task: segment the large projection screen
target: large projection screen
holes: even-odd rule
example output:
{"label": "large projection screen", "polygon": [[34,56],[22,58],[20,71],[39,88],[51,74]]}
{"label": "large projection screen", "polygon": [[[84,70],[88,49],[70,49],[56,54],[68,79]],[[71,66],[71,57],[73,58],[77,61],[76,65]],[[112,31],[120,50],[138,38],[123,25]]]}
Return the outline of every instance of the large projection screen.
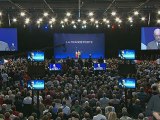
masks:
{"label": "large projection screen", "polygon": [[160,49],[160,47],[158,47],[158,45],[160,42],[160,27],[142,27],[141,30],[141,50],[156,50]]}

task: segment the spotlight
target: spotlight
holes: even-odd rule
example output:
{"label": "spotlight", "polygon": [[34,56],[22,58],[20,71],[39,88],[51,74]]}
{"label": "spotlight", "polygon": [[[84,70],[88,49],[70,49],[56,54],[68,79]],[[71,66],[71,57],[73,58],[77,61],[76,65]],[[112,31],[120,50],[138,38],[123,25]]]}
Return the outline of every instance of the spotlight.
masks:
{"label": "spotlight", "polygon": [[119,20],[118,23],[122,23],[122,20]]}
{"label": "spotlight", "polygon": [[103,22],[106,22],[108,20],[105,18],[103,18]]}
{"label": "spotlight", "polygon": [[61,21],[61,24],[65,23],[63,22],[65,21]]}
{"label": "spotlight", "polygon": [[50,25],[51,29],[53,26],[54,25]]}
{"label": "spotlight", "polygon": [[111,13],[112,16],[115,16],[116,14],[115,10],[114,12],[113,10]]}
{"label": "spotlight", "polygon": [[0,12],[0,16],[2,16],[2,12]]}
{"label": "spotlight", "polygon": [[96,19],[95,24],[98,24],[98,20],[97,21]]}
{"label": "spotlight", "polygon": [[25,24],[29,24],[30,20],[31,19],[27,18],[25,20]]}
{"label": "spotlight", "polygon": [[76,29],[78,27],[75,25],[73,25],[73,28]]}
{"label": "spotlight", "polygon": [[24,17],[26,15],[25,12],[21,12],[20,15],[20,16]]}
{"label": "spotlight", "polygon": [[70,17],[71,15],[70,11],[69,13],[68,11],[66,14],[67,17]]}
{"label": "spotlight", "polygon": [[134,15],[136,16],[140,14],[139,13],[138,11],[134,11]]}
{"label": "spotlight", "polygon": [[90,21],[93,22],[94,22],[94,18],[91,18]]}
{"label": "spotlight", "polygon": [[145,17],[142,17],[141,20],[144,21],[145,21]]}
{"label": "spotlight", "polygon": [[81,23],[86,24],[87,23],[86,20],[82,20],[84,21]]}
{"label": "spotlight", "polygon": [[132,21],[128,21],[131,23],[133,23],[133,20],[130,20]]}
{"label": "spotlight", "polygon": [[85,29],[87,26],[86,25],[82,25],[82,29]]}
{"label": "spotlight", "polygon": [[41,18],[39,18],[39,21],[42,22],[44,20]]}
{"label": "spotlight", "polygon": [[68,22],[68,19],[66,18],[65,17],[64,22]]}
{"label": "spotlight", "polygon": [[98,26],[100,25],[96,25],[96,28],[100,27]]}
{"label": "spotlight", "polygon": [[132,17],[128,17],[129,22],[130,21],[133,21],[133,18]]}
{"label": "spotlight", "polygon": [[117,23],[120,19],[119,17],[116,17],[115,21],[116,20]]}
{"label": "spotlight", "polygon": [[91,17],[95,14],[93,12],[89,12],[89,14],[87,14]]}
{"label": "spotlight", "polygon": [[54,23],[50,20],[49,23],[50,24]]}
{"label": "spotlight", "polygon": [[158,25],[160,23],[160,19],[158,19],[157,21]]}
{"label": "spotlight", "polygon": [[39,24],[40,24],[40,21],[38,19],[36,23]]}
{"label": "spotlight", "polygon": [[51,21],[54,22],[57,20],[54,18],[52,18]]}
{"label": "spotlight", "polygon": [[76,20],[79,22],[81,22],[81,19]]}
{"label": "spotlight", "polygon": [[108,28],[110,28],[110,25],[107,25]]}
{"label": "spotlight", "polygon": [[159,16],[160,14],[160,9],[158,12]]}
{"label": "spotlight", "polygon": [[13,18],[13,22],[17,22],[17,19],[15,18]]}
{"label": "spotlight", "polygon": [[106,23],[110,23],[109,19],[108,21],[107,19]]}
{"label": "spotlight", "polygon": [[46,16],[50,15],[46,12],[44,12],[43,16],[44,14],[44,17],[48,17]]}
{"label": "spotlight", "polygon": [[75,24],[75,21],[70,22],[73,24]]}
{"label": "spotlight", "polygon": [[62,28],[64,28],[64,25],[62,25]]}

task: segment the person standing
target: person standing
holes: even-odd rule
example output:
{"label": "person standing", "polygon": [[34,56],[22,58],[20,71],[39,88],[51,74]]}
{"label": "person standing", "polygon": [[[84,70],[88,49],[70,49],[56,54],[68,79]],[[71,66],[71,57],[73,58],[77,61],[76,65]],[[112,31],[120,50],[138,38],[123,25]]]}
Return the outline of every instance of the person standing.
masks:
{"label": "person standing", "polygon": [[146,115],[149,116],[153,116],[153,120],[160,120],[160,81],[157,85],[158,91],[159,93],[157,95],[153,95],[150,99],[146,108]]}

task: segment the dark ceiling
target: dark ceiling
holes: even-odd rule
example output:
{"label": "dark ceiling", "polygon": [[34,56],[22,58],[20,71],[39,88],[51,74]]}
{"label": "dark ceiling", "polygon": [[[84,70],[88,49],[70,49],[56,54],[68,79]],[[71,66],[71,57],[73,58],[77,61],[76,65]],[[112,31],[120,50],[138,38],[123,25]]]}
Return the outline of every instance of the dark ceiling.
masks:
{"label": "dark ceiling", "polygon": [[45,11],[49,12],[49,15],[54,16],[61,18],[64,18],[66,11],[70,11],[72,14],[72,18],[76,19],[76,18],[80,16],[85,19],[88,17],[87,14],[89,11],[93,11],[95,15],[94,17],[97,19],[101,19],[105,16],[110,17],[110,15],[111,11],[115,10],[120,18],[123,18],[132,15],[134,10],[136,10],[140,11],[141,16],[143,15],[146,17],[150,16],[153,20],[157,14],[158,9],[160,9],[160,0],[0,0],[0,10],[1,10],[7,15],[5,16],[9,15],[12,17],[19,14],[20,11],[25,11],[29,17],[37,19],[37,17],[39,17],[43,15],[41,14]]}
{"label": "dark ceiling", "polygon": [[[118,11],[123,12],[129,12],[135,9],[150,11],[160,8],[160,0],[80,0],[80,6],[81,11],[95,11],[102,12],[109,11],[115,9]],[[65,12],[66,10],[77,11],[78,11],[79,5],[79,0],[0,0],[0,9],[5,10],[16,10],[23,9],[28,11],[29,12],[35,11],[50,10],[52,9],[54,11],[61,11]],[[50,7],[51,9],[48,8]]]}

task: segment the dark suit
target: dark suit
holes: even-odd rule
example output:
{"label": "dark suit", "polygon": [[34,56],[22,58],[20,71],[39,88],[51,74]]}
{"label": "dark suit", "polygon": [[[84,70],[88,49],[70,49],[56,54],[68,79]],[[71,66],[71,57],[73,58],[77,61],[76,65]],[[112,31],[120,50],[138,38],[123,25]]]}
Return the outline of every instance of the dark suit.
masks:
{"label": "dark suit", "polygon": [[147,49],[151,50],[158,49],[158,46],[156,41],[155,40],[150,42],[147,44]]}

